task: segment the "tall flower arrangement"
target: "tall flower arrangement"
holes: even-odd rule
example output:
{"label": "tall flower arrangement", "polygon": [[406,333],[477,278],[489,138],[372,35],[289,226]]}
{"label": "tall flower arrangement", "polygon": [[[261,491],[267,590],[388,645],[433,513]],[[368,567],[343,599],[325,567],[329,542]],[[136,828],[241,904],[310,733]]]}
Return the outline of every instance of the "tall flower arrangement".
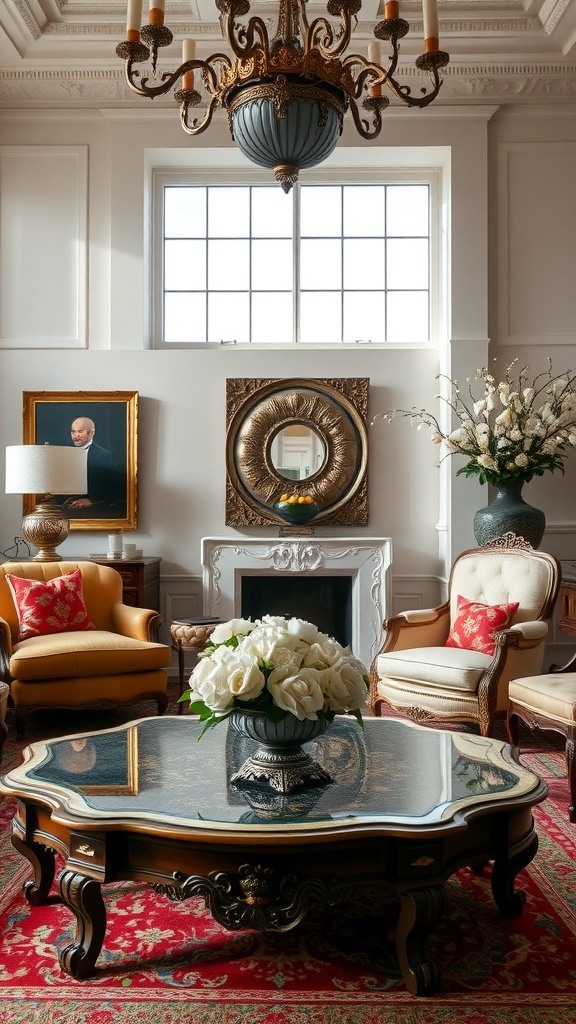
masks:
{"label": "tall flower arrangement", "polygon": [[506,367],[504,379],[498,382],[486,368],[477,369],[474,378],[467,378],[463,389],[458,381],[441,375],[436,378],[448,381],[450,395],[436,395],[447,404],[460,423],[453,431],[445,432],[434,414],[415,407],[410,410],[398,409],[376,416],[389,422],[399,416],[409,417],[413,425],[431,427],[431,440],[447,449],[445,457],[461,454],[467,458],[466,464],[458,470],[457,475],[477,476],[480,482],[496,486],[508,480],[528,481],[547,472],[564,471],[563,461],[576,445],[576,370],[553,376],[550,362],[548,370],[531,379],[527,376],[528,366],[516,371],[517,359]]}
{"label": "tall flower arrangement", "polygon": [[362,725],[361,709],[365,706],[368,686],[368,675],[365,666],[346,648],[303,619],[266,616],[258,620],[234,619],[216,626],[190,677],[190,687],[180,698],[190,700],[190,708],[205,724],[205,730],[224,720],[236,709],[260,711],[276,722],[291,714],[300,719],[323,719],[332,721],[336,714],[350,714]]}

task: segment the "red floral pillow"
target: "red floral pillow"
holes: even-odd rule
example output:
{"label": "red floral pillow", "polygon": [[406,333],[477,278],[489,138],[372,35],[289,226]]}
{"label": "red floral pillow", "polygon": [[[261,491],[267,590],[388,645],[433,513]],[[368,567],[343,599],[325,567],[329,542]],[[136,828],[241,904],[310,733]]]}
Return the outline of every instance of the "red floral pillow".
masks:
{"label": "red floral pillow", "polygon": [[32,637],[69,631],[90,630],[95,628],[88,615],[83,596],[81,571],[75,570],[70,573],[48,581],[32,580],[5,574],[13,596],[19,619],[19,641]]}
{"label": "red floral pillow", "polygon": [[519,602],[515,602],[492,606],[469,601],[459,595],[457,599],[458,614],[452,626],[446,646],[472,650],[489,655],[495,654],[495,633],[507,627],[512,617],[519,606]]}

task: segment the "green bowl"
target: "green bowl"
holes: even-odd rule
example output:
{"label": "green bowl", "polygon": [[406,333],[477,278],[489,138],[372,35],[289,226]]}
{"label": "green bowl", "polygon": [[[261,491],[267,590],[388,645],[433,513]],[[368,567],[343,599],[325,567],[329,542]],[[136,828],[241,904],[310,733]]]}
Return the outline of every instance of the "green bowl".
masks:
{"label": "green bowl", "polygon": [[307,523],[317,515],[319,511],[319,507],[315,502],[306,504],[290,503],[286,501],[282,501],[274,503],[273,510],[275,513],[286,521],[294,525],[298,525]]}

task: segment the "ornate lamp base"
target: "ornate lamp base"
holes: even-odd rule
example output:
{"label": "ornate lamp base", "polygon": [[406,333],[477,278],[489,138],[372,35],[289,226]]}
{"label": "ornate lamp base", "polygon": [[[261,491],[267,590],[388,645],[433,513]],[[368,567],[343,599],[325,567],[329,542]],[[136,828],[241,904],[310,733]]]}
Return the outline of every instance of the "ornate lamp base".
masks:
{"label": "ornate lamp base", "polygon": [[25,516],[22,522],[22,534],[26,541],[39,549],[33,560],[44,561],[57,561],[62,560],[62,556],[57,553],[56,546],[63,542],[69,534],[70,523],[68,518],[60,507],[50,498],[46,498],[36,505],[35,511]]}

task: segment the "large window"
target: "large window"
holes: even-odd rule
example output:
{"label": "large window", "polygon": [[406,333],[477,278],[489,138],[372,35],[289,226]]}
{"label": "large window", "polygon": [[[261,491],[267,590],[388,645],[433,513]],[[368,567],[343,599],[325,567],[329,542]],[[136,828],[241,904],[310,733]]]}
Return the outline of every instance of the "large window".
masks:
{"label": "large window", "polygon": [[434,284],[432,189],[429,182],[420,180],[379,183],[327,183],[298,185],[286,196],[277,184],[190,183],[163,179],[156,187],[157,225],[154,269],[156,306],[154,330],[156,344],[173,347],[205,344],[306,345],[428,343],[431,339],[432,303]]}

